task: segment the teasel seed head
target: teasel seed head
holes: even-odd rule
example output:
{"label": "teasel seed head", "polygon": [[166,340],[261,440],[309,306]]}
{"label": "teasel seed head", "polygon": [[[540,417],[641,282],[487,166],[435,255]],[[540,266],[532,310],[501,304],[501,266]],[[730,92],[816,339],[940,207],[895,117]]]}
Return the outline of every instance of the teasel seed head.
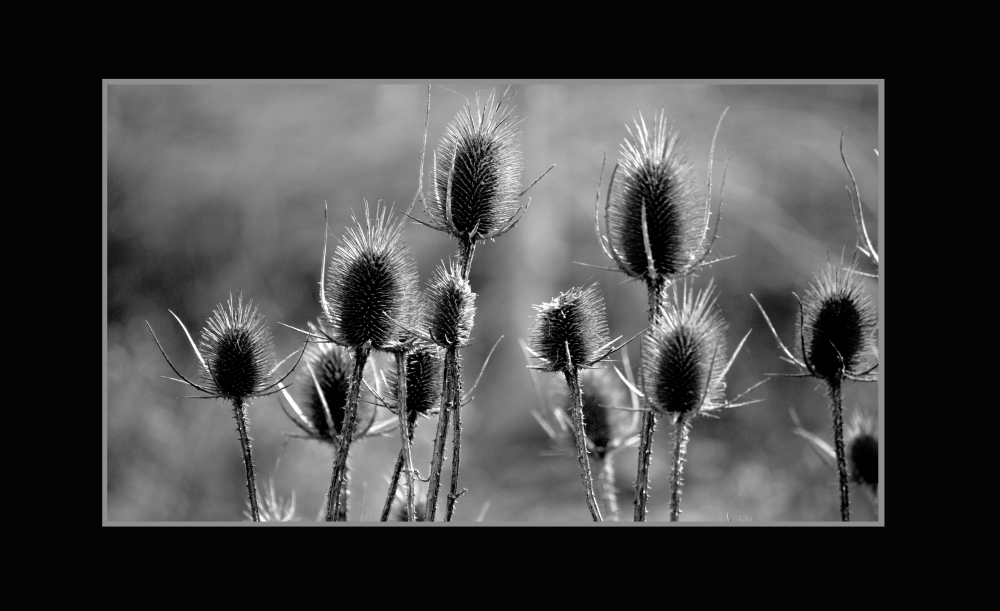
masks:
{"label": "teasel seed head", "polygon": [[727,326],[717,307],[711,281],[706,289],[695,294],[692,287],[686,282],[679,295],[674,284],[673,298],[662,307],[644,344],[643,371],[645,391],[652,407],[661,414],[691,416],[724,404],[726,384],[724,378],[727,362],[725,331]]}
{"label": "teasel seed head", "polygon": [[[350,380],[354,366],[352,353],[349,349],[327,342],[309,343],[305,353],[305,370],[298,373],[298,381],[303,390],[302,412],[318,439],[333,444],[342,431],[348,397]],[[353,437],[358,438],[364,436],[374,419],[376,408],[372,401],[360,400],[358,404],[358,422]],[[316,331],[317,327],[310,325],[310,329]]]}
{"label": "teasel seed head", "polygon": [[535,324],[528,342],[529,348],[542,363],[534,368],[549,372],[565,372],[575,369],[590,367],[602,357],[611,344],[606,318],[605,305],[597,284],[582,288],[573,288],[561,294],[551,302],[533,306],[537,312]]}
{"label": "teasel seed head", "polygon": [[325,327],[333,340],[344,346],[354,348],[369,344],[376,350],[385,349],[397,343],[400,332],[394,320],[406,324],[411,324],[415,309],[418,280],[415,263],[402,238],[402,223],[393,221],[387,209],[377,206],[373,217],[369,215],[368,202],[365,206],[365,227],[355,218],[356,227],[348,227],[329,264],[325,286]]}
{"label": "teasel seed head", "polygon": [[[407,370],[406,389],[406,408],[408,412],[415,412],[422,415],[434,414],[440,407],[440,399],[443,387],[443,360],[439,348],[434,346],[419,345],[406,355]],[[387,382],[389,397],[395,398],[397,394],[398,376],[396,361],[393,360],[388,369]]]}
{"label": "teasel seed head", "polygon": [[273,381],[275,359],[272,336],[264,321],[264,317],[250,301],[244,306],[241,292],[235,304],[231,293],[227,303],[218,305],[202,330],[200,347],[207,369],[201,372],[204,387],[212,394],[220,396],[232,401],[245,401],[266,391]]}
{"label": "teasel seed head", "polygon": [[[582,408],[589,450],[599,459],[603,460],[608,453],[624,445],[628,437],[634,433],[635,419],[631,413],[612,407],[620,407],[629,404],[624,390],[608,370],[591,369],[580,372],[580,382],[583,397]],[[566,390],[565,384],[559,384],[562,394],[561,407],[571,421],[573,408],[572,397]],[[567,429],[567,440],[569,447],[574,444],[572,431]]]}
{"label": "teasel seed head", "polygon": [[840,379],[863,373],[876,364],[875,350],[877,327],[877,310],[874,300],[864,285],[862,276],[856,272],[853,265],[845,270],[840,266],[830,264],[823,270],[816,274],[802,302],[801,337],[805,363],[813,375],[828,380]]}
{"label": "teasel seed head", "polygon": [[878,433],[873,421],[856,413],[848,432],[846,441],[849,466],[851,477],[856,483],[870,487],[873,493],[877,493],[878,481],[878,456],[879,448]]}
{"label": "teasel seed head", "polygon": [[668,128],[662,111],[650,132],[641,116],[635,123],[635,132],[622,145],[617,180],[613,183],[607,209],[608,239],[614,249],[619,267],[631,277],[649,281],[659,278],[676,278],[690,273],[702,257],[708,210],[699,197],[694,168],[678,146],[678,135]]}
{"label": "teasel seed head", "polygon": [[[468,104],[447,127],[436,151],[434,174],[434,196],[429,211],[432,226],[448,233],[459,240],[482,241],[504,232],[519,210],[518,201],[521,192],[520,177],[523,167],[523,157],[518,138],[519,118],[511,116],[510,100],[502,95],[497,99],[495,90],[487,96],[484,104],[474,109]],[[450,206],[448,201],[450,183]]]}
{"label": "teasel seed head", "polygon": [[472,292],[469,282],[463,279],[459,269],[450,260],[447,266],[443,263],[437,267],[426,291],[424,301],[424,315],[429,335],[436,344],[443,347],[461,348],[468,344],[474,320],[476,294]]}

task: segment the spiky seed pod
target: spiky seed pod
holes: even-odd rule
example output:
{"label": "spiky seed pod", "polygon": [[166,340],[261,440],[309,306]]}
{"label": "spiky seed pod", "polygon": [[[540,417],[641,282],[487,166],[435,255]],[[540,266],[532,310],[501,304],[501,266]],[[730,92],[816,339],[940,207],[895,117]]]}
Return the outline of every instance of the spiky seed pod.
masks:
{"label": "spiky seed pod", "polygon": [[[474,109],[468,104],[447,127],[437,149],[434,186],[434,197],[429,211],[433,225],[459,239],[483,240],[485,236],[502,229],[519,208],[517,203],[521,188],[520,177],[523,167],[523,157],[518,140],[517,127],[521,120],[510,115],[512,110],[506,97],[497,98],[495,89],[486,99],[484,104]],[[450,175],[451,179],[450,219],[447,202]]]}
{"label": "spiky seed pod", "polygon": [[[440,397],[442,392],[443,376],[443,359],[437,347],[421,346],[406,355],[407,366],[406,393],[406,408],[408,412],[414,412],[424,415],[435,413],[440,407]],[[387,380],[389,397],[397,397],[398,373],[395,359],[388,368]]]}
{"label": "spiky seed pod", "polygon": [[240,292],[235,305],[231,294],[227,303],[217,305],[201,334],[200,348],[209,369],[201,372],[202,380],[206,389],[212,393],[233,401],[244,401],[261,393],[271,384],[275,365],[272,336],[264,321],[264,316],[257,311],[251,300],[244,306]]}
{"label": "spiky seed pod", "polygon": [[603,298],[597,284],[582,288],[573,288],[561,294],[551,302],[532,307],[537,311],[535,324],[529,339],[529,346],[542,363],[535,368],[549,372],[565,372],[592,365],[603,356],[603,351],[609,347],[610,341]]}
{"label": "spiky seed pod", "polygon": [[689,273],[702,254],[702,248],[706,225],[706,208],[699,198],[694,168],[678,147],[678,135],[667,128],[662,111],[650,132],[641,116],[635,123],[636,132],[622,144],[619,162],[619,177],[614,183],[608,206],[608,222],[609,240],[618,254],[619,265],[629,276],[649,281],[660,277],[673,278]]}
{"label": "spiky seed pod", "polygon": [[[302,411],[315,435],[319,440],[335,444],[337,436],[341,434],[347,405],[350,380],[354,365],[350,350],[327,342],[322,343],[311,343],[307,346],[304,357],[306,367],[297,375],[299,383],[305,390]],[[358,438],[364,436],[373,420],[376,409],[372,402],[358,401],[358,421],[354,436]]]}
{"label": "spiky seed pod", "polygon": [[416,296],[418,284],[416,265],[402,238],[403,223],[392,220],[387,209],[376,206],[374,218],[370,217],[366,201],[365,228],[355,219],[356,227],[348,227],[329,264],[324,296],[328,318],[326,326],[337,343],[351,347],[359,347],[369,343],[373,349],[383,349],[396,341],[399,331],[393,320],[408,324],[415,313]]}
{"label": "spiky seed pod", "polygon": [[693,415],[700,410],[711,409],[724,403],[726,386],[723,376],[727,361],[725,332],[726,324],[721,314],[716,308],[716,296],[710,283],[706,289],[695,294],[691,285],[684,286],[679,297],[675,289],[673,300],[662,308],[651,329],[648,341],[644,343],[643,371],[646,392],[652,407],[661,414]]}
{"label": "spiky seed pod", "polygon": [[873,422],[868,419],[856,416],[850,430],[847,435],[847,452],[851,477],[856,483],[870,487],[874,493],[878,490],[878,460],[879,444],[876,430]]}
{"label": "spiky seed pod", "polygon": [[[389,517],[389,521],[400,522],[408,522],[407,496],[404,490],[405,486],[400,486],[396,491],[393,501],[391,511]],[[415,496],[417,500],[414,506],[414,522],[420,522],[427,521],[426,502],[426,485],[419,481],[415,481]]]}
{"label": "spiky seed pod", "polygon": [[462,277],[459,269],[449,260],[447,266],[443,263],[439,264],[428,286],[425,296],[424,318],[430,336],[438,346],[460,348],[468,344],[474,320],[476,294],[472,292],[469,282]]}
{"label": "spiky seed pod", "polygon": [[828,264],[826,268],[815,275],[802,303],[802,334],[805,362],[815,376],[828,380],[839,379],[864,372],[877,363],[874,350],[877,328],[877,308],[871,296],[864,286],[862,277],[851,268],[844,270],[839,266]]}
{"label": "spiky seed pod", "polygon": [[[621,446],[634,428],[634,417],[630,413],[608,407],[625,405],[629,402],[622,387],[612,379],[613,375],[607,370],[585,370],[580,373],[580,381],[583,397],[582,407],[589,450],[599,459],[603,460],[609,451]],[[558,384],[559,402],[566,415],[572,418],[573,399],[565,384]],[[574,443],[572,430],[566,430],[566,444],[571,447]]]}

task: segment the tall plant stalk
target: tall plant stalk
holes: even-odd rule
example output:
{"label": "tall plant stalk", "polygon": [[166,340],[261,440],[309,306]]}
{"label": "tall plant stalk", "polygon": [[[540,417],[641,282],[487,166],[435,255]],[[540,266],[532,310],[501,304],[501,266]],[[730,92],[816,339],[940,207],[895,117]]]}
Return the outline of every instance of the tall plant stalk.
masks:
{"label": "tall plant stalk", "polygon": [[[646,506],[648,499],[649,468],[651,461],[653,437],[656,427],[656,416],[650,405],[649,395],[647,393],[644,402],[644,410],[641,420],[637,475],[635,487],[634,512],[634,522],[645,522]],[[647,280],[648,303],[649,301],[648,319],[649,325],[652,326],[661,305],[664,291],[668,283],[665,279],[658,277]]]}
{"label": "tall plant stalk", "polygon": [[335,457],[330,490],[328,494],[328,509],[325,521],[333,521],[341,519],[340,508],[342,498],[341,491],[344,484],[348,455],[357,422],[357,409],[360,389],[364,368],[370,353],[370,346],[366,344],[355,348],[354,355],[354,366],[351,379],[347,407],[342,432],[342,438]]}
{"label": "tall plant stalk", "polygon": [[842,381],[837,377],[832,377],[827,380],[834,434],[836,458],[839,477],[840,509],[842,521],[846,522],[850,521],[848,473],[844,440],[844,430],[842,408]]}
{"label": "tall plant stalk", "polygon": [[252,520],[255,522],[260,522],[260,514],[258,504],[250,441],[247,424],[247,420],[245,406],[243,399],[239,398],[233,398],[234,412],[234,416],[237,422],[237,430],[239,434],[243,458],[246,471],[247,487],[250,503]]}
{"label": "tall plant stalk", "polygon": [[613,463],[613,453],[607,453],[603,460],[598,461],[600,466],[598,470],[597,485],[599,495],[604,504],[606,512],[606,517],[611,521],[618,521],[619,519],[615,478]]}
{"label": "tall plant stalk", "polygon": [[684,414],[676,415],[673,428],[673,447],[671,464],[670,485],[670,522],[679,522],[683,464],[690,431],[689,420]]}
{"label": "tall plant stalk", "polygon": [[[384,522],[388,520],[402,470],[406,463],[407,455],[405,448],[401,448],[391,476],[388,495],[381,514],[380,521]],[[414,437],[418,413],[411,411],[407,418],[407,438],[411,448]]]}
{"label": "tall plant stalk", "polygon": [[603,518],[595,496],[593,479],[589,462],[583,410],[583,398],[579,380],[579,371],[574,366],[563,371],[571,393],[573,404],[572,418],[573,422],[578,459],[581,471],[588,507],[595,522],[602,522]]}

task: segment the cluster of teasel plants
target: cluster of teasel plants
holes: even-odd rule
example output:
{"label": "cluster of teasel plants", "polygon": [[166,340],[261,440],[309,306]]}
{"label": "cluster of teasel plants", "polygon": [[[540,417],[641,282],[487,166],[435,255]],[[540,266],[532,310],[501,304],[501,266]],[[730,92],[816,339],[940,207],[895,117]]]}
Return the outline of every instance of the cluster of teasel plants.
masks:
{"label": "cluster of teasel plants", "polygon": [[[350,448],[354,441],[399,430],[400,450],[391,475],[381,520],[435,521],[447,438],[452,423],[452,469],[444,519],[451,522],[463,490],[459,488],[463,395],[461,352],[469,343],[477,302],[468,278],[477,245],[500,237],[515,227],[531,205],[519,201],[554,165],[522,190],[522,154],[508,96],[494,91],[474,107],[468,103],[447,129],[432,157],[433,196],[424,195],[424,154],[417,191],[409,208],[399,216],[379,203],[347,229],[329,260],[325,239],[320,280],[320,320],[299,331],[307,338],[294,366],[279,379],[275,361],[270,333],[255,308],[241,300],[218,306],[202,333],[201,351],[184,328],[201,364],[201,385],[187,379],[166,359],[183,384],[232,403],[245,466],[251,520],[289,520],[295,511],[275,497],[272,483],[261,499],[256,488],[246,408],[251,399],[280,393],[278,403],[301,432],[290,435],[319,441],[333,448],[333,467],[323,515],[326,521],[347,521]],[[589,512],[595,522],[620,519],[612,458],[620,449],[638,445],[633,520],[645,522],[649,495],[649,468],[658,416],[672,425],[669,489],[670,521],[679,520],[685,456],[693,418],[758,401],[739,401],[764,380],[727,401],[725,377],[750,333],[728,354],[726,329],[712,280],[701,291],[694,288],[696,273],[721,259],[709,260],[721,220],[725,170],[715,220],[712,224],[712,169],[716,140],[726,112],[718,121],[710,150],[706,193],[699,193],[695,171],[661,112],[650,131],[641,115],[623,146],[609,181],[604,210],[605,233],[600,228],[601,171],[595,205],[595,228],[600,246],[619,272],[644,283],[648,294],[648,326],[620,345],[610,338],[601,292],[596,285],[571,289],[536,307],[536,323],[524,348],[536,360],[528,368],[563,375],[567,386],[551,411],[555,424],[535,414],[552,439],[576,451]],[[845,450],[840,388],[844,380],[874,380],[876,309],[854,266],[831,266],[819,275],[801,303],[799,359],[778,340],[789,361],[803,369],[798,375],[822,379],[829,388],[843,520],[848,520],[847,463],[850,454],[851,477],[877,494],[877,439],[869,422],[857,418]],[[447,235],[458,245],[455,258],[440,264],[422,293],[414,261],[402,239],[403,216]],[[439,417],[428,475],[423,480],[413,463],[411,445],[419,417]],[[639,381],[634,380],[625,346],[641,335]],[[304,357],[305,371],[299,371],[300,401],[295,401],[284,382]],[[623,372],[594,371],[621,349]],[[388,371],[378,371],[371,360],[373,350],[392,355]],[[860,251],[879,262],[866,233]],[[410,215],[420,200],[426,219]],[[865,226],[858,192],[859,236]],[[395,416],[378,421],[379,407]],[[598,470],[596,491],[590,456]]]}

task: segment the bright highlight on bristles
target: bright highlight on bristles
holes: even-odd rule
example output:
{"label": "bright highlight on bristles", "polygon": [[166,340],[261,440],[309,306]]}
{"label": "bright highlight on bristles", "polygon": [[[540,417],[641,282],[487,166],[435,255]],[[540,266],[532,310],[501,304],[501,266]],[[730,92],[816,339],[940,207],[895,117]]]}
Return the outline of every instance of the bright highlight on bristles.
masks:
{"label": "bright highlight on bristles", "polygon": [[802,333],[806,363],[817,376],[828,380],[862,373],[876,364],[874,350],[877,326],[877,310],[871,295],[864,287],[862,277],[852,268],[845,270],[830,263],[824,270],[816,275],[803,300],[802,307],[803,311]]}
{"label": "bright highlight on bristles", "polygon": [[706,228],[706,208],[699,198],[694,167],[679,150],[677,133],[668,130],[662,111],[650,132],[641,116],[635,123],[635,132],[623,142],[617,177],[610,196],[608,212],[608,239],[618,253],[621,268],[630,276],[647,280],[662,277],[670,278],[687,274],[702,255],[702,246]]}
{"label": "bright highlight on bristles", "polygon": [[365,227],[355,219],[356,226],[347,229],[329,264],[325,288],[326,311],[330,313],[326,326],[333,339],[344,346],[359,347],[369,343],[373,349],[382,349],[394,342],[400,332],[394,320],[408,325],[414,316],[418,281],[415,263],[402,239],[402,222],[393,221],[387,209],[376,206],[374,217],[369,216],[368,205],[366,201]]}
{"label": "bright highlight on bristles", "polygon": [[[523,157],[518,140],[518,119],[510,114],[512,110],[507,99],[493,91],[487,97],[483,106],[466,106],[448,126],[435,154],[434,183],[434,197],[429,210],[433,226],[460,239],[480,240],[502,230],[518,210],[518,199],[521,191],[520,178],[523,167]],[[450,205],[448,200],[450,186]]]}
{"label": "bright highlight on bristles", "polygon": [[438,346],[460,348],[468,344],[474,320],[476,294],[472,292],[470,285],[461,275],[460,271],[450,260],[448,265],[440,264],[436,269],[434,275],[430,281],[425,294],[425,319],[429,335]]}
{"label": "bright highlight on bristles", "polygon": [[264,321],[264,317],[250,301],[244,306],[240,292],[235,303],[231,294],[227,303],[218,305],[202,331],[200,345],[208,369],[201,372],[204,387],[214,394],[233,400],[244,400],[264,392],[271,383],[275,366],[272,337]]}
{"label": "bright highlight on bristles", "polygon": [[591,366],[603,356],[603,351],[610,347],[610,341],[603,298],[597,285],[591,285],[584,288],[573,288],[561,294],[551,302],[533,306],[537,312],[535,325],[529,338],[529,347],[541,361],[538,369],[549,372],[563,372]]}
{"label": "bright highlight on bristles", "polygon": [[[440,399],[443,387],[443,359],[438,347],[421,346],[406,355],[407,378],[406,383],[406,411],[426,415],[434,413],[440,408]],[[389,390],[389,396],[395,398],[398,393],[398,374],[396,362],[394,359],[389,368],[387,379]]]}
{"label": "bright highlight on bristles", "polygon": [[724,403],[725,393],[724,373],[727,362],[725,333],[726,323],[716,308],[716,297],[710,284],[706,289],[695,294],[691,285],[684,286],[679,296],[675,288],[672,301],[662,308],[644,345],[643,371],[645,380],[645,390],[653,408],[660,413],[686,415],[713,408]]}

